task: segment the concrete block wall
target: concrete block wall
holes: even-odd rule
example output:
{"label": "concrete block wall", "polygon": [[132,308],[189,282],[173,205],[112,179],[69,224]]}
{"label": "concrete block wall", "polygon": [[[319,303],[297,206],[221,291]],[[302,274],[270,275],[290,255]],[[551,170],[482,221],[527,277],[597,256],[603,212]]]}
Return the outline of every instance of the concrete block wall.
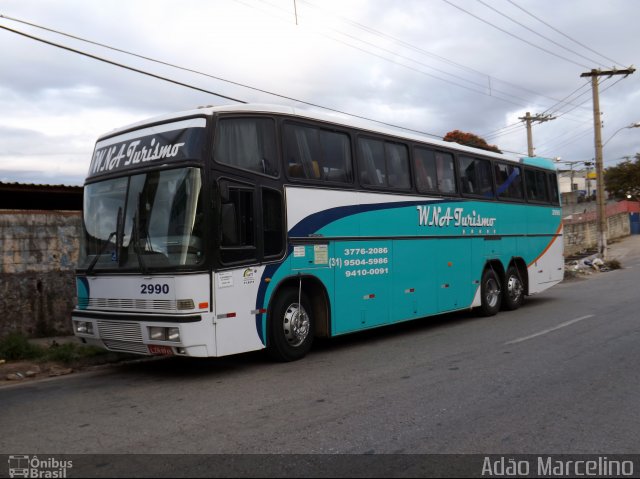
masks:
{"label": "concrete block wall", "polygon": [[[565,222],[564,227],[564,252],[565,256],[570,256],[587,249],[597,248],[598,241],[597,222],[592,219],[573,222]],[[608,235],[609,241],[627,236],[631,234],[629,214],[625,212],[607,217],[608,225]]]}
{"label": "concrete block wall", "polygon": [[81,212],[65,211],[0,210],[0,338],[15,330],[33,337],[71,333],[70,315],[76,301],[74,270],[77,263],[81,230]]}

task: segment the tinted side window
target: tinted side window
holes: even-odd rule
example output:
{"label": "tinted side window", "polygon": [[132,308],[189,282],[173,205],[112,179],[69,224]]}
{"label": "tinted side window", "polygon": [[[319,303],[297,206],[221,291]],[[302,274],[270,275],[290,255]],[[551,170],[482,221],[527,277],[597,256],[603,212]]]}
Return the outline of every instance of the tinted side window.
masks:
{"label": "tinted side window", "polygon": [[360,181],[363,185],[382,186],[386,186],[387,183],[386,174],[384,141],[369,139],[360,139],[359,143],[360,151],[359,159]]}
{"label": "tinted side window", "polygon": [[455,178],[454,157],[450,154],[437,152],[435,155],[438,181],[438,190],[443,193],[448,194],[453,194],[457,192],[457,186]]}
{"label": "tinted side window", "polygon": [[312,128],[304,127],[297,125],[286,124],[284,128],[284,142],[285,166],[290,177],[312,179],[321,179],[320,164],[321,152],[317,130]]}
{"label": "tinted side window", "polygon": [[452,194],[457,192],[456,188],[454,164],[453,156],[449,154],[438,152],[417,146],[414,150],[414,165],[416,185],[419,192],[432,192],[436,191],[447,194]]}
{"label": "tinted side window", "polygon": [[515,165],[496,163],[495,165],[496,187],[497,196],[502,199],[523,199],[523,181],[520,167]]}
{"label": "tinted side window", "polygon": [[411,187],[408,153],[406,145],[387,142],[385,142],[388,178],[388,186],[395,188],[401,188],[406,189]]}
{"label": "tinted side window", "polygon": [[273,176],[278,176],[279,171],[276,145],[275,140],[275,125],[273,119],[263,118],[224,118],[218,121],[215,149],[215,159],[220,163],[243,169],[257,172]]}
{"label": "tinted side window", "polygon": [[277,256],[281,254],[284,248],[283,209],[282,195],[278,191],[264,188],[262,192],[263,230],[263,238],[264,256]]}
{"label": "tinted side window", "polygon": [[408,189],[411,185],[408,152],[408,148],[403,144],[388,142],[380,140],[361,138],[359,141],[359,158],[360,180],[363,185],[368,185]]}
{"label": "tinted side window", "polygon": [[415,180],[417,188],[419,192],[430,192],[438,190],[437,179],[436,166],[435,151],[417,147],[414,150],[414,160]]}
{"label": "tinted side window", "polygon": [[350,139],[346,134],[300,125],[286,124],[284,128],[285,162],[290,177],[311,179],[345,183],[352,182],[351,150]]}
{"label": "tinted side window", "polygon": [[247,260],[252,260],[256,258],[255,226],[254,215],[254,192],[250,189],[232,186],[228,186],[228,197],[222,199],[220,224],[221,240],[220,256],[224,263],[229,263]]}
{"label": "tinted side window", "polygon": [[549,180],[550,194],[550,199],[553,205],[560,205],[559,199],[558,184],[557,177],[555,173],[549,173],[548,176]]}
{"label": "tinted side window", "polygon": [[343,133],[323,130],[320,130],[320,141],[322,148],[322,172],[326,181],[330,181],[346,183],[351,183],[353,180],[351,150],[351,144],[349,136]]}
{"label": "tinted side window", "polygon": [[493,191],[491,175],[491,162],[487,160],[467,157],[463,156],[459,158],[460,172],[460,181],[462,193],[477,196],[481,196],[487,198],[493,198]]}
{"label": "tinted side window", "polygon": [[538,202],[549,202],[549,197],[547,187],[546,175],[545,172],[535,170],[525,169],[525,177],[527,197],[528,200]]}

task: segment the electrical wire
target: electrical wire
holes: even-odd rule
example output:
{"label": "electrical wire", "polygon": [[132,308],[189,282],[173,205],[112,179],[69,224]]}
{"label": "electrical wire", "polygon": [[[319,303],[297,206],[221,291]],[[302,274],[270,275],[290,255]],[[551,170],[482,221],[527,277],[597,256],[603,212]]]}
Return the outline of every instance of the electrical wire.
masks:
{"label": "electrical wire", "polygon": [[[480,75],[487,78],[489,82],[493,80],[537,96],[542,97],[558,102],[557,99],[524,87],[500,79],[488,74],[456,62],[452,60],[419,47],[415,45],[373,28],[340,15],[333,15],[346,23],[352,25],[359,29],[378,37],[389,40],[424,55],[473,73]],[[327,10],[307,0],[297,0],[300,2],[319,10],[327,12]],[[263,0],[258,0],[278,8],[272,4]]]}
{"label": "electrical wire", "polygon": [[592,67],[580,63],[535,44],[492,23],[480,17],[457,5],[448,0],[441,0],[444,2],[457,9],[498,30],[510,36],[535,48],[561,59],[584,68],[589,69]]}
{"label": "electrical wire", "polygon": [[571,37],[565,33],[551,25],[514,2],[513,0],[506,0],[510,3],[527,14],[556,32],[579,45],[597,55],[613,63],[613,65],[624,65],[598,52],[586,45]]}
{"label": "electrical wire", "polygon": [[[199,91],[244,104],[248,103],[246,101],[227,96],[166,77],[126,65],[63,45],[1,25],[0,28],[42,43],[106,63],[158,79]],[[218,80],[285,99],[295,102],[360,119],[373,122],[386,126],[433,137],[441,140],[443,136],[421,130],[414,129],[390,123],[328,107],[319,104],[306,101],[256,88],[251,86],[202,73],[194,70],[189,70]],[[165,62],[159,62],[169,66],[173,66]],[[135,56],[141,57],[142,56],[133,54]],[[118,50],[125,53],[129,52]],[[186,70],[181,67],[175,67]]]}
{"label": "electrical wire", "polygon": [[557,46],[566,50],[586,60],[598,65],[604,66],[601,62],[585,56],[574,50],[567,47],[544,35],[531,28],[508,15],[494,7],[486,3],[482,0],[476,0],[481,4],[505,18],[527,30]]}
{"label": "electrical wire", "polygon": [[0,28],[5,30],[48,45],[97,60],[109,64],[161,80],[188,88],[240,103],[247,103],[247,102],[209,90],[204,89],[199,87],[175,80],[159,75],[120,63],[63,45],[41,38],[1,25]]}

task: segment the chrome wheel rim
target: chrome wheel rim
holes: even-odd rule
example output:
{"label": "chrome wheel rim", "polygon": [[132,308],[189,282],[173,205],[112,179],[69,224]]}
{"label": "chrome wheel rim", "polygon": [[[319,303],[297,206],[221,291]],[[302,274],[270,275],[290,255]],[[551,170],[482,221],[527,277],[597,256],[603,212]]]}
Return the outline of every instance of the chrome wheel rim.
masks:
{"label": "chrome wheel rim", "polygon": [[283,320],[283,329],[285,337],[289,345],[293,347],[298,347],[305,341],[309,334],[310,330],[310,319],[304,308],[299,303],[293,303],[286,310]]}
{"label": "chrome wheel rim", "polygon": [[500,290],[498,282],[493,278],[489,278],[485,284],[485,299],[488,306],[492,308],[497,306],[499,300],[500,294]]}
{"label": "chrome wheel rim", "polygon": [[522,295],[523,289],[521,281],[515,276],[510,276],[507,283],[507,288],[509,296],[511,301],[515,303],[519,301],[519,300]]}

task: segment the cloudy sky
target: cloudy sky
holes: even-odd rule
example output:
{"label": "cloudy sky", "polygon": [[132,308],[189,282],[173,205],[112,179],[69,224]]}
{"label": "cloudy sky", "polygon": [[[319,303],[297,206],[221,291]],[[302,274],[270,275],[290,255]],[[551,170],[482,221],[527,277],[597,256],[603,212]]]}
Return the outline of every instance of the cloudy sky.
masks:
{"label": "cloudy sky", "polygon": [[[82,185],[97,136],[110,130],[160,114],[206,105],[234,103],[213,93],[251,102],[307,106],[272,93],[440,136],[455,129],[476,133],[506,151],[527,154],[526,131],[518,118],[526,113],[552,115],[557,119],[534,125],[533,134],[537,154],[570,162],[590,161],[594,156],[593,121],[590,80],[579,75],[594,68],[621,69],[640,63],[639,0],[296,0],[116,0],[93,2],[82,0],[6,0],[0,3],[0,26],[213,92],[207,93],[146,76],[0,29],[0,181]],[[630,76],[602,77],[600,87],[604,142],[613,136],[604,151],[605,167],[640,152],[640,129],[624,128],[640,120],[640,71]],[[202,73],[189,72],[22,23],[29,23]]]}

